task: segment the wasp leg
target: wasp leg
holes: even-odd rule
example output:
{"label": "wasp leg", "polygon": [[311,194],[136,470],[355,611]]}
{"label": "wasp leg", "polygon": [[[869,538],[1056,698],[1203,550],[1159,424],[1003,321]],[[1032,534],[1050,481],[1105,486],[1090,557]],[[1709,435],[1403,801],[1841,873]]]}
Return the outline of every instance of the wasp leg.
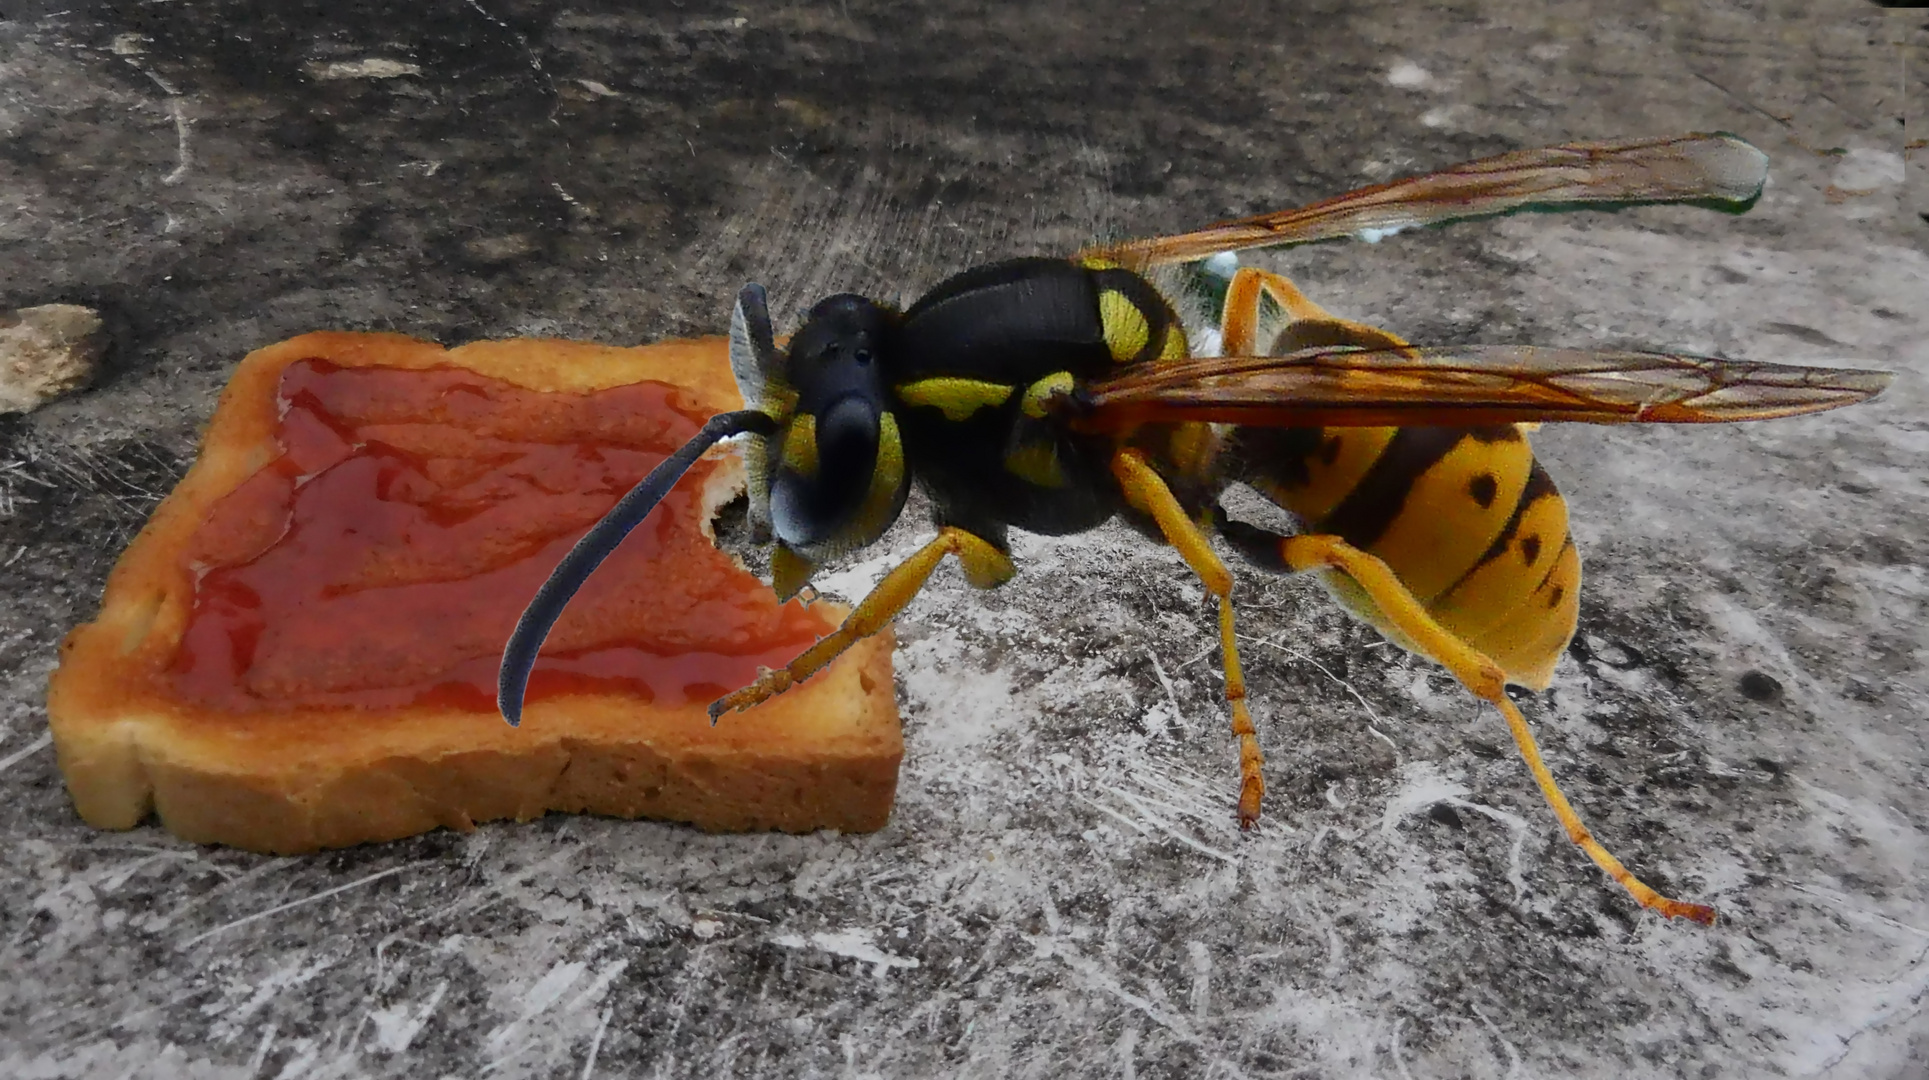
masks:
{"label": "wasp leg", "polygon": [[1111,468],[1131,506],[1153,518],[1169,544],[1176,548],[1207,589],[1217,598],[1226,694],[1232,716],[1232,729],[1238,739],[1241,787],[1238,808],[1240,827],[1250,829],[1257,823],[1265,784],[1262,775],[1263,758],[1246,700],[1246,688],[1235,639],[1230,572],[1212,548],[1206,532],[1187,515],[1162,478],[1148,465],[1142,451],[1124,448],[1113,457]]}
{"label": "wasp leg", "polygon": [[745,709],[781,693],[819,671],[856,642],[884,628],[903,610],[946,556],[956,554],[969,583],[981,589],[990,589],[1009,581],[1017,572],[1009,556],[982,538],[957,527],[947,526],[929,543],[886,575],[835,630],[821,639],[782,669],[764,672],[755,683],[724,696],[708,708],[714,722],[726,712]]}
{"label": "wasp leg", "polygon": [[[1240,267],[1228,285],[1221,323],[1221,356],[1249,356],[1269,352],[1288,352],[1303,348],[1330,345],[1351,345],[1367,348],[1404,348],[1408,343],[1397,336],[1369,325],[1336,317],[1305,296],[1291,280],[1281,275],[1253,267]],[[1262,296],[1269,296],[1286,315],[1284,340],[1262,344],[1258,339]]]}
{"label": "wasp leg", "polygon": [[[1381,559],[1331,535],[1280,536],[1272,535],[1277,544],[1275,559],[1291,572],[1337,570],[1353,580],[1371,598],[1393,630],[1404,637],[1411,648],[1445,666],[1464,687],[1500,710],[1538,786],[1569,836],[1606,873],[1628,890],[1643,905],[1669,917],[1684,917],[1703,924],[1712,924],[1717,914],[1708,906],[1665,898],[1634,877],[1583,825],[1545,764],[1523,716],[1503,691],[1507,676],[1495,662],[1438,624]],[[1233,541],[1243,549],[1251,547],[1259,529],[1241,525],[1242,538]]]}

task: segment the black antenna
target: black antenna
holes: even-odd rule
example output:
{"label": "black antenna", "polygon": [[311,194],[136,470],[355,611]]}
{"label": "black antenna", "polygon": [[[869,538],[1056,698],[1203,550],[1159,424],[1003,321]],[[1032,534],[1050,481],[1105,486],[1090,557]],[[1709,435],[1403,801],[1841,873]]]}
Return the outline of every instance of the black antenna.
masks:
{"label": "black antenna", "polygon": [[746,433],[769,435],[776,430],[776,420],[756,409],[714,415],[698,433],[636,485],[566,553],[523,612],[504,649],[498,677],[498,707],[504,718],[512,727],[520,724],[528,681],[542,645],[567,604],[598,567],[636,526],[642,523],[703,453],[720,440]]}

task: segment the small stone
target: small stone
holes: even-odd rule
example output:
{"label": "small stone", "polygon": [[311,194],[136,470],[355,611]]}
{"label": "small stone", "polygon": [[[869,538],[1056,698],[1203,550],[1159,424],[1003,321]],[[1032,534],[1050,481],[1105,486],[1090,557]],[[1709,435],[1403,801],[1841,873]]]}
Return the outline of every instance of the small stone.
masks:
{"label": "small stone", "polygon": [[1759,702],[1772,702],[1780,700],[1783,694],[1783,688],[1779,681],[1759,670],[1749,670],[1738,679],[1738,688],[1743,695],[1751,700]]}
{"label": "small stone", "polygon": [[0,413],[27,412],[57,398],[85,387],[94,377],[107,341],[103,321],[94,309],[75,305],[55,304],[20,309],[0,318]]}

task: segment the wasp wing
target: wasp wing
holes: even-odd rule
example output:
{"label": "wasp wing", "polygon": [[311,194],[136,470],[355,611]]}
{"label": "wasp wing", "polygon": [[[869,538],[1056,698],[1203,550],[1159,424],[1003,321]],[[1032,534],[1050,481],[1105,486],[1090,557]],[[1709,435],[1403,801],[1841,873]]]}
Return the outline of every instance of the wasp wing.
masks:
{"label": "wasp wing", "polygon": [[1212,422],[1254,426],[1466,426],[1529,422],[1646,423],[1712,423],[1777,418],[1837,408],[1876,396],[1891,380],[1887,372],[1743,362],[1679,354],[1538,347],[1476,345],[1375,350],[1316,348],[1276,357],[1223,357],[1136,366],[1120,375],[1092,382],[1062,400],[1061,413],[1077,431],[1121,431],[1147,423]]}
{"label": "wasp wing", "polygon": [[1761,151],[1735,136],[1716,133],[1633,141],[1584,142],[1513,152],[1466,163],[1435,173],[1365,188],[1302,207],[1223,223],[1197,231],[1088,249],[1082,257],[1106,258],[1135,269],[1198,259],[1223,251],[1314,242],[1355,236],[1374,240],[1400,230],[1522,210],[1692,202],[1733,210],[1746,209],[1760,193],[1766,178],[1767,158]]}

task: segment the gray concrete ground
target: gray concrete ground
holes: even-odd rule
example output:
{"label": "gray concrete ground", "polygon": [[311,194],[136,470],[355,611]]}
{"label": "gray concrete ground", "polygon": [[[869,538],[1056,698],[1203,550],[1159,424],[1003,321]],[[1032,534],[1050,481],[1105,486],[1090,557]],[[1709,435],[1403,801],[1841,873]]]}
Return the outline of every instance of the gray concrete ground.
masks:
{"label": "gray concrete ground", "polygon": [[[1922,1076],[1929,1053],[1929,743],[1929,390],[1929,230],[1905,195],[1905,98],[1929,109],[1925,14],[1833,2],[1368,2],[999,5],[431,0],[416,5],[7,0],[0,16],[0,304],[92,303],[116,331],[112,372],[97,389],[0,427],[0,1074],[12,1077],[842,1075],[1343,1077]],[[1022,576],[1000,594],[975,596],[948,570],[902,621],[899,690],[910,744],[894,823],[870,837],[706,836],[677,826],[562,817],[294,859],[183,845],[157,829],[102,835],[74,818],[47,745],[42,693],[61,633],[91,615],[113,557],[186,464],[229,368],[249,348],[318,327],[396,329],[446,341],[540,333],[622,343],[719,330],[743,280],[768,283],[781,319],[837,288],[906,296],[973,260],[1187,227],[1523,145],[1706,129],[1740,132],[1773,156],[1772,186],[1744,218],[1678,208],[1490,222],[1273,258],[1331,307],[1423,340],[1671,347],[1771,360],[1850,361],[1904,373],[1885,400],[1847,413],[1721,430],[1546,429],[1537,443],[1571,499],[1590,574],[1577,646],[1529,713],[1580,812],[1639,874],[1728,916],[1712,931],[1644,916],[1564,840],[1501,727],[1434,668],[1379,644],[1304,584],[1246,573],[1239,585],[1273,794],[1256,835],[1233,825],[1234,766],[1203,597],[1177,558],[1121,531],[1021,544]],[[830,583],[853,592],[922,534],[912,519]]]}

